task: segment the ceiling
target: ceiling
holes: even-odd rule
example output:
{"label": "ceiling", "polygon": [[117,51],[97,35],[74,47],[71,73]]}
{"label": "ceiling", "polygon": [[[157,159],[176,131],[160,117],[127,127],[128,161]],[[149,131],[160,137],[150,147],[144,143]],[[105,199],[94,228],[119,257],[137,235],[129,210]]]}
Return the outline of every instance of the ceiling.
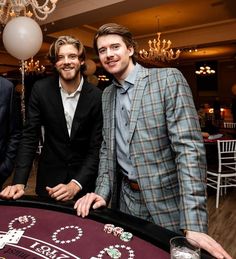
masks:
{"label": "ceiling", "polygon": [[[72,35],[81,39],[86,47],[89,58],[95,59],[96,57],[92,49],[92,44],[93,36],[99,26],[105,23],[112,22],[123,24],[128,27],[131,31],[138,44],[139,49],[148,49],[148,39],[154,39],[158,30],[162,33],[161,38],[171,39],[173,48],[178,48],[182,50],[180,57],[176,62],[184,64],[191,63],[198,61],[226,59],[236,61],[236,0],[230,0],[141,0],[58,0],[57,8],[48,18],[46,21],[40,23],[43,32],[44,40],[42,47],[35,58],[39,59],[42,64],[47,65],[46,55],[50,44],[57,37],[61,35]],[[0,50],[0,74],[6,74],[13,70],[17,70],[19,66],[19,61],[12,57],[6,52],[1,39]],[[197,49],[198,51],[189,52],[190,48],[192,50]]]}

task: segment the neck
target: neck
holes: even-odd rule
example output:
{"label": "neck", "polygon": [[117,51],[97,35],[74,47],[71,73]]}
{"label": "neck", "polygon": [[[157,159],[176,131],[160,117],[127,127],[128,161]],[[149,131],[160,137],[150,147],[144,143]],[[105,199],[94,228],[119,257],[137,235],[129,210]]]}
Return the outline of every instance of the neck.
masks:
{"label": "neck", "polygon": [[134,66],[135,66],[131,60],[130,61],[128,65],[125,69],[125,70],[120,73],[121,74],[117,74],[115,75],[114,73],[114,76],[118,82],[122,84],[126,78],[127,78],[130,73],[134,68]]}
{"label": "neck", "polygon": [[72,80],[64,80],[64,79],[60,77],[60,82],[63,89],[69,94],[73,93],[74,92],[75,92],[78,87],[80,83],[80,77],[77,78]]}

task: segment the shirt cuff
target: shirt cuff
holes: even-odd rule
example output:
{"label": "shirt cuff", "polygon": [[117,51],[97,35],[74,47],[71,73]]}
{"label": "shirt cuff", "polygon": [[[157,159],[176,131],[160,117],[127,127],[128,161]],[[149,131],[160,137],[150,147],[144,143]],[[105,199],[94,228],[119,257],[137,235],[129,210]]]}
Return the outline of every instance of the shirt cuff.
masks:
{"label": "shirt cuff", "polygon": [[71,181],[77,184],[80,188],[80,190],[82,190],[82,186],[79,182],[74,179],[71,180]]}

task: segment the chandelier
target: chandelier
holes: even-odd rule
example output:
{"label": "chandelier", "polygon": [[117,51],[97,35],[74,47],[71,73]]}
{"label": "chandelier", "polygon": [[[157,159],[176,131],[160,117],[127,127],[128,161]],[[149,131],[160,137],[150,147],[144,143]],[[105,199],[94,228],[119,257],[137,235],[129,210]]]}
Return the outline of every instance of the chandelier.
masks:
{"label": "chandelier", "polygon": [[206,75],[215,74],[215,70],[211,69],[211,67],[209,66],[203,65],[205,66],[201,66],[200,69],[195,71],[196,74],[199,75]]}
{"label": "chandelier", "polygon": [[39,0],[41,1],[35,0],[0,0],[0,20],[1,24],[6,24],[10,18],[17,17],[21,15],[29,17],[35,16],[38,20],[45,20],[48,16],[50,14],[55,10],[56,6],[56,4],[58,0]]}
{"label": "chandelier", "polygon": [[32,73],[33,74],[40,74],[44,72],[45,70],[45,66],[41,65],[40,66],[40,62],[38,59],[35,63],[32,57],[31,60],[29,62],[25,61],[23,65],[23,67],[24,68],[20,67],[20,71],[23,71],[21,70],[24,69],[24,73],[28,75],[28,74]]}
{"label": "chandelier", "polygon": [[178,58],[181,52],[179,49],[175,52],[171,47],[172,42],[170,40],[166,41],[164,38],[161,42],[161,32],[159,32],[159,18],[158,21],[158,26],[157,39],[150,40],[148,41],[149,49],[148,51],[144,49],[139,51],[139,55],[142,59],[147,60],[158,61],[162,61],[162,62],[174,60]]}
{"label": "chandelier", "polygon": [[109,78],[105,75],[98,75],[98,80],[101,81],[109,81]]}

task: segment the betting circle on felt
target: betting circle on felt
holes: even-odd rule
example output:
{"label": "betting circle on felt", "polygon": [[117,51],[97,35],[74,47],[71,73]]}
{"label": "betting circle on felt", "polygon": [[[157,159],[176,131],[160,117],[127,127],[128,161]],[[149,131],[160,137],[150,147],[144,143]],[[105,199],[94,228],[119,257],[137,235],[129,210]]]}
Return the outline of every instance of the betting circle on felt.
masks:
{"label": "betting circle on felt", "polygon": [[[8,206],[0,205],[0,210],[4,212],[4,216],[0,220],[0,235],[4,235],[11,229],[23,229],[24,233],[17,244],[6,244],[3,249],[0,249],[0,259],[15,259],[24,258],[28,259],[49,258],[55,259],[70,258],[85,259],[98,258],[109,259],[109,255],[105,252],[108,247],[116,247],[121,253],[121,259],[138,259],[145,258],[148,250],[149,259],[155,259],[158,253],[159,258],[165,259],[169,258],[169,253],[139,238],[134,235],[130,242],[124,242],[118,237],[104,232],[104,224],[90,219],[83,219],[78,216],[51,210],[27,207],[15,206]],[[18,219],[25,216],[27,222],[20,223]]]}

